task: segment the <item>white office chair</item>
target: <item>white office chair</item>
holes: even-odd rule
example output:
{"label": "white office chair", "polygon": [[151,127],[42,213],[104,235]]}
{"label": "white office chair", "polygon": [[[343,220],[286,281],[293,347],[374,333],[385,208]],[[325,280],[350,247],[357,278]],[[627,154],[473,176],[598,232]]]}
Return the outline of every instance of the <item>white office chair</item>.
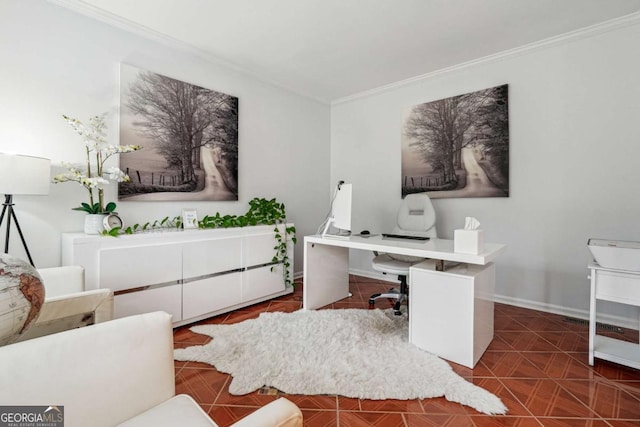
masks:
{"label": "white office chair", "polygon": [[[436,215],[430,199],[426,193],[408,194],[403,201],[397,216],[397,225],[394,230],[393,234],[438,238],[435,226]],[[400,282],[400,289],[393,288],[388,292],[371,295],[369,302],[370,308],[374,308],[375,300],[384,298],[397,300],[393,307],[395,315],[401,315],[400,307],[408,297],[408,287],[407,278],[410,266],[423,260],[423,258],[391,254],[376,254],[372,262],[372,268],[385,274],[392,274],[397,275]]]}

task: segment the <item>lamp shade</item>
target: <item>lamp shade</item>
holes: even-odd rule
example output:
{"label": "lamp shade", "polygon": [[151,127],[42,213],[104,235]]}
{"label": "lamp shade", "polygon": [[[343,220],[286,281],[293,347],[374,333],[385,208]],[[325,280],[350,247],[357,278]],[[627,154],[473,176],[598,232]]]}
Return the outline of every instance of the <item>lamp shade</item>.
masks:
{"label": "lamp shade", "polygon": [[45,158],[31,156],[0,153],[0,194],[13,195],[45,195],[49,193],[51,177],[50,160]]}

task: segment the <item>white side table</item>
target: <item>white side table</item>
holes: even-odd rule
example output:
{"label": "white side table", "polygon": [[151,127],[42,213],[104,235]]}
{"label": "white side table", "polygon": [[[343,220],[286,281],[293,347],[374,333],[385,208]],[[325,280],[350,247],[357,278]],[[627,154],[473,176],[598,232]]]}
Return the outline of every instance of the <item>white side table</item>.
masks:
{"label": "white side table", "polygon": [[589,346],[589,365],[594,366],[594,358],[598,358],[638,369],[640,369],[640,342],[638,344],[596,334],[596,304],[598,299],[636,306],[640,306],[640,272],[636,272],[604,268],[595,263],[588,265],[590,272],[591,289],[590,300]]}

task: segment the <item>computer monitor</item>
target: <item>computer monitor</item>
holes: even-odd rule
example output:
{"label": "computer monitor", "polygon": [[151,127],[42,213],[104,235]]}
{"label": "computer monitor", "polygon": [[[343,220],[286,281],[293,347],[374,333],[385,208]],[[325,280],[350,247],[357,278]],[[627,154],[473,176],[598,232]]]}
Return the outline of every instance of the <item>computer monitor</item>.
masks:
{"label": "computer monitor", "polygon": [[[346,184],[342,181],[337,185],[331,207],[331,212],[322,234],[323,237],[350,237],[351,228],[352,189],[352,184]],[[339,230],[337,233],[328,233],[331,226]]]}

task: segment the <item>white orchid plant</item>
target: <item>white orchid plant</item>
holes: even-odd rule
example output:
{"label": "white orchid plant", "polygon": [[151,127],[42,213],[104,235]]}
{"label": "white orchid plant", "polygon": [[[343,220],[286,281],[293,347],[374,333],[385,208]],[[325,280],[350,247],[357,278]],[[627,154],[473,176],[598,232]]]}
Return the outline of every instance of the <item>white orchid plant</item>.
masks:
{"label": "white orchid plant", "polygon": [[[112,156],[119,153],[125,153],[138,150],[143,147],[136,145],[119,145],[109,144],[106,139],[106,131],[105,114],[98,116],[94,116],[89,119],[89,126],[85,126],[82,122],[77,119],[63,115],[64,120],[83,138],[86,152],[86,162],[85,167],[66,164],[67,171],[53,177],[53,183],[76,182],[82,185],[89,192],[89,203],[81,203],[81,206],[71,209],[86,212],[90,214],[101,214],[114,212],[116,207],[115,202],[104,203],[104,185],[109,184],[109,180],[120,182],[130,181],[130,177],[117,167],[105,167],[105,162]],[[97,194],[97,201],[95,197],[94,190]]]}

